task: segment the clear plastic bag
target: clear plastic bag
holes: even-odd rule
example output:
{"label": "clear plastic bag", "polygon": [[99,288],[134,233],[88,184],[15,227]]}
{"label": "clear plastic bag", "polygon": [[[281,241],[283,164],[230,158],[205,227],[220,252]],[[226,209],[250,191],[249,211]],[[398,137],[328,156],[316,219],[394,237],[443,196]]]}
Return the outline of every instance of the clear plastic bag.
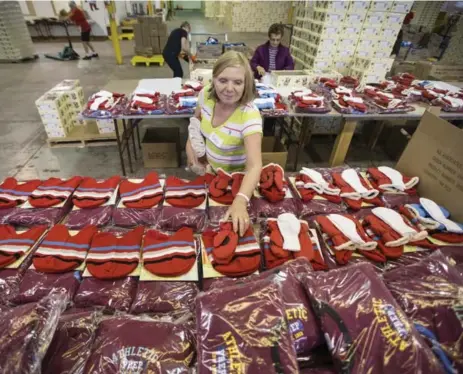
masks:
{"label": "clear plastic bag", "polygon": [[58,290],[67,296],[67,298],[71,301],[80,284],[80,272],[71,272],[59,274],[43,273],[31,269],[26,271],[21,281],[19,288],[18,293],[12,301],[16,304],[23,304],[38,301],[53,291],[54,293]]}
{"label": "clear plastic bag", "polygon": [[461,246],[442,246],[441,245],[440,250],[449,260],[452,263],[462,276],[463,276],[463,251]]}
{"label": "clear plastic bag", "polygon": [[336,374],[337,372],[334,368],[330,367],[324,367],[322,368],[308,368],[302,369],[300,370],[300,374]]}
{"label": "clear plastic bag", "polygon": [[[226,213],[229,208],[229,206],[209,206],[207,210],[208,211],[209,223],[212,225],[218,225],[223,219]],[[257,220],[256,213],[252,204],[251,203],[248,207],[248,211],[249,217],[251,223],[255,223]]]}
{"label": "clear plastic bag", "polygon": [[118,311],[128,312],[135,296],[137,284],[137,279],[133,277],[128,277],[115,280],[102,280],[91,277],[85,277],[80,285],[78,290],[74,298],[75,307],[79,308],[94,307],[103,309],[104,312],[111,313],[117,310]]}
{"label": "clear plastic bag", "polygon": [[193,335],[188,327],[184,325],[157,321],[146,318],[125,316],[107,318],[101,322],[97,330],[92,352],[85,369],[85,373],[93,374],[114,373],[147,373],[160,374],[164,373],[189,374],[195,354],[195,344]]}
{"label": "clear plastic bag", "polygon": [[307,274],[304,283],[310,296],[315,312],[320,320],[321,327],[331,351],[336,368],[339,372],[356,374],[377,373],[437,373],[443,373],[438,361],[393,297],[381,279],[376,274],[371,264],[362,263],[323,273]]}
{"label": "clear plastic bag", "polygon": [[381,197],[382,197],[383,202],[385,203],[385,207],[393,209],[397,209],[401,206],[405,205],[406,204],[414,204],[419,203],[419,200],[420,196],[416,195],[388,193],[383,193]]}
{"label": "clear plastic bag", "polygon": [[11,300],[15,297],[19,289],[19,285],[21,280],[21,277],[17,269],[4,269],[0,271],[0,305],[5,305],[9,304]]}
{"label": "clear plastic bag", "polygon": [[289,213],[299,216],[298,205],[295,197],[291,198],[284,198],[283,200],[276,202],[271,202],[264,198],[252,198],[251,200],[252,210],[254,210],[258,220],[262,218],[277,218],[280,214]]}
{"label": "clear plastic bag", "polygon": [[198,288],[195,282],[177,281],[139,281],[136,295],[133,303],[131,307],[131,314],[138,314],[147,313],[160,314],[173,313],[178,314],[186,312],[192,312],[194,307],[194,302],[198,292]]}
{"label": "clear plastic bag", "polygon": [[[119,97],[112,107],[102,110],[94,110],[90,109],[89,103],[86,104],[84,109],[81,114],[85,117],[103,119],[111,119],[115,117],[124,113],[127,107],[128,100],[126,96],[122,95],[123,96]],[[92,100],[90,96],[89,101]]]}
{"label": "clear plastic bag", "polygon": [[68,301],[65,295],[55,294],[51,294],[37,303],[31,303],[13,308],[0,314],[0,331],[2,331],[2,338],[0,341],[0,372],[7,374],[27,374],[40,373],[41,364],[51,341],[59,321],[60,316]]}
{"label": "clear plastic bag", "polygon": [[192,228],[196,232],[201,232],[204,228],[206,223],[207,213],[206,209],[188,209],[176,207],[168,206],[164,206],[158,223],[157,228],[168,231],[177,231],[183,227],[188,227]]}
{"label": "clear plastic bag", "polygon": [[431,332],[439,343],[446,356],[450,358],[458,372],[463,372],[463,327],[460,320],[461,316],[458,309],[461,304],[461,292],[463,285],[463,278],[455,267],[449,264],[442,252],[438,251],[417,262],[388,272],[384,274],[384,281],[394,297],[410,319]]}
{"label": "clear plastic bag", "polygon": [[8,223],[18,226],[30,227],[38,225],[44,225],[51,226],[61,221],[71,209],[71,205],[69,201],[62,207],[40,208],[17,208],[9,215],[7,219]]}
{"label": "clear plastic bag", "polygon": [[110,224],[113,213],[114,208],[113,204],[108,206],[104,206],[93,208],[72,210],[66,218],[65,224],[69,229],[76,230],[81,229],[88,225],[94,225],[100,227]]}
{"label": "clear plastic bag", "polygon": [[166,113],[167,110],[166,105],[167,95],[159,95],[159,101],[154,105],[152,107],[148,106],[139,106],[135,105],[134,98],[136,95],[135,93],[128,101],[126,108],[124,108],[124,114],[129,115],[160,115]]}
{"label": "clear plastic bag", "polygon": [[155,226],[159,220],[162,212],[162,207],[157,206],[153,208],[147,209],[123,208],[115,208],[113,212],[112,220],[114,225],[125,227],[132,227],[140,225],[147,226]]}
{"label": "clear plastic bag", "polygon": [[10,216],[18,210],[18,208],[14,208],[16,207],[12,208],[8,208],[0,209],[0,224],[4,224],[8,223],[9,216]]}
{"label": "clear plastic bag", "polygon": [[275,372],[292,374],[298,372],[296,354],[288,325],[285,318],[285,306],[281,300],[282,296],[279,285],[273,281],[267,279],[199,294],[196,300],[198,351],[198,371],[203,374],[220,372],[261,373],[270,373]]}
{"label": "clear plastic bag", "polygon": [[59,373],[74,374],[82,374],[86,363],[91,353],[91,348],[93,343],[98,322],[98,313],[94,312],[84,312],[73,314],[62,314],[55,334],[44,359],[42,363],[42,374],[55,374]]}

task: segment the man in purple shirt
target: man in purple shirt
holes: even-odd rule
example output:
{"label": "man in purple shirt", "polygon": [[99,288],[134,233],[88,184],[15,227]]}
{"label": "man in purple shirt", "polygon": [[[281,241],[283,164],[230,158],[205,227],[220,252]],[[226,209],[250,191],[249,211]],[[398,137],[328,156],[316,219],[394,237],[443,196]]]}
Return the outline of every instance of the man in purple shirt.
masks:
{"label": "man in purple shirt", "polygon": [[294,62],[290,54],[289,48],[280,44],[284,33],[284,29],[282,24],[272,24],[269,29],[268,33],[269,39],[266,43],[258,47],[255,52],[253,57],[250,62],[256,78],[258,79],[265,75],[265,73],[274,70],[294,70]]}

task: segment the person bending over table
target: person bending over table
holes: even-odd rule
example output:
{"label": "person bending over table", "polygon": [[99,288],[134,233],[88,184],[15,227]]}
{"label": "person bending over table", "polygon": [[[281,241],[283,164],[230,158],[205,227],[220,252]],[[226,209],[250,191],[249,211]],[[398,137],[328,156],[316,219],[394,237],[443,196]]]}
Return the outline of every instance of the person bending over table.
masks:
{"label": "person bending over table", "polygon": [[[90,41],[91,26],[86,19],[84,12],[79,8],[77,6],[75,1],[70,1],[69,4],[71,11],[68,15],[64,9],[60,13],[60,20],[63,21],[69,20],[81,28],[81,39],[84,49],[86,55],[82,60],[88,60],[99,57]],[[92,53],[89,52],[91,49]]]}
{"label": "person bending over table", "polygon": [[[280,24],[272,24],[268,31],[269,40],[264,44],[257,48],[250,62],[252,68],[256,79],[260,79],[262,77],[268,72],[275,70],[294,70],[294,62],[292,58],[288,47],[282,45],[281,41],[284,34],[284,27]],[[273,135],[276,118],[266,118],[264,124],[264,136],[269,136]]]}
{"label": "person bending over table", "polygon": [[191,31],[191,27],[189,23],[185,21],[181,24],[180,28],[173,30],[169,36],[166,44],[163,51],[163,57],[166,62],[173,72],[173,76],[174,78],[178,77],[183,78],[183,70],[179,59],[179,55],[183,52],[188,56],[190,55],[188,37],[188,35]]}
{"label": "person bending over table", "polygon": [[255,85],[252,71],[246,58],[241,52],[229,51],[221,56],[214,65],[212,84],[206,87],[199,93],[198,104],[194,117],[190,118],[189,137],[186,147],[188,163],[191,167],[208,164],[216,171],[220,168],[227,172],[245,171],[245,175],[239,192],[225,215],[224,220],[232,219],[234,231],[243,236],[250,223],[247,207],[250,199],[259,181],[262,165],[261,145],[262,139],[262,119],[258,110],[253,104],[255,93]]}

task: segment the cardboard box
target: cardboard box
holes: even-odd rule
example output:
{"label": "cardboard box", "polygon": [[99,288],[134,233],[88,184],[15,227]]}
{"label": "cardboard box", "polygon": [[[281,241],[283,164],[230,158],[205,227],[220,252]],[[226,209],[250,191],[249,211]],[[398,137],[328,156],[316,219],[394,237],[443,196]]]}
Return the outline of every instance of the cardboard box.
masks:
{"label": "cardboard box", "polygon": [[208,45],[204,43],[197,43],[196,50],[196,58],[199,59],[215,59],[219,58],[222,53],[223,48],[222,43]]}
{"label": "cardboard box", "polygon": [[463,132],[457,127],[427,111],[423,116],[418,127],[395,167],[405,175],[419,176],[420,180],[418,187],[419,195],[430,199],[443,206],[450,211],[452,221],[463,222],[463,147]]}
{"label": "cardboard box", "polygon": [[134,31],[135,47],[138,48],[143,48],[143,28],[141,24],[135,24],[133,25]]}
{"label": "cardboard box", "polygon": [[160,50],[161,52],[160,51],[161,54],[167,42],[168,38],[169,37],[164,36],[160,36],[162,37],[159,37],[159,44]]}
{"label": "cardboard box", "polygon": [[148,128],[142,140],[142,149],[144,165],[147,168],[154,168],[179,167],[180,161],[179,132],[179,128],[166,127],[164,128]]}
{"label": "cardboard box", "polygon": [[312,78],[311,74],[309,70],[296,70],[292,71],[271,71],[271,77],[272,85],[276,87],[299,87],[306,86],[310,83],[310,79]]}
{"label": "cardboard box", "polygon": [[288,156],[288,151],[285,146],[274,137],[263,137],[262,142],[262,162],[264,166],[270,163],[274,163],[279,165],[284,168],[286,168],[286,164]]}
{"label": "cardboard box", "polygon": [[155,36],[152,36],[151,39],[151,45],[154,54],[160,54],[161,52],[159,41],[159,37]]}
{"label": "cardboard box", "polygon": [[156,27],[157,35],[160,36],[164,37],[168,35],[168,33],[167,24],[163,23],[158,23]]}

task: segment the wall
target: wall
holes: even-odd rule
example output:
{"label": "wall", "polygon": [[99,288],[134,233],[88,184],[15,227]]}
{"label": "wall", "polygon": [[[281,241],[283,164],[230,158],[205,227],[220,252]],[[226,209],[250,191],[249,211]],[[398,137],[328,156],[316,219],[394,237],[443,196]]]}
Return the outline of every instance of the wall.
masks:
{"label": "wall", "polygon": [[201,9],[201,1],[185,0],[187,1],[174,1],[176,0],[173,1],[174,9],[176,6],[180,6],[184,8],[182,9]]}
{"label": "wall", "polygon": [[232,32],[267,32],[270,25],[274,23],[287,23],[289,10],[291,6],[291,1],[235,1],[232,3],[233,7],[232,13],[233,17]]}

